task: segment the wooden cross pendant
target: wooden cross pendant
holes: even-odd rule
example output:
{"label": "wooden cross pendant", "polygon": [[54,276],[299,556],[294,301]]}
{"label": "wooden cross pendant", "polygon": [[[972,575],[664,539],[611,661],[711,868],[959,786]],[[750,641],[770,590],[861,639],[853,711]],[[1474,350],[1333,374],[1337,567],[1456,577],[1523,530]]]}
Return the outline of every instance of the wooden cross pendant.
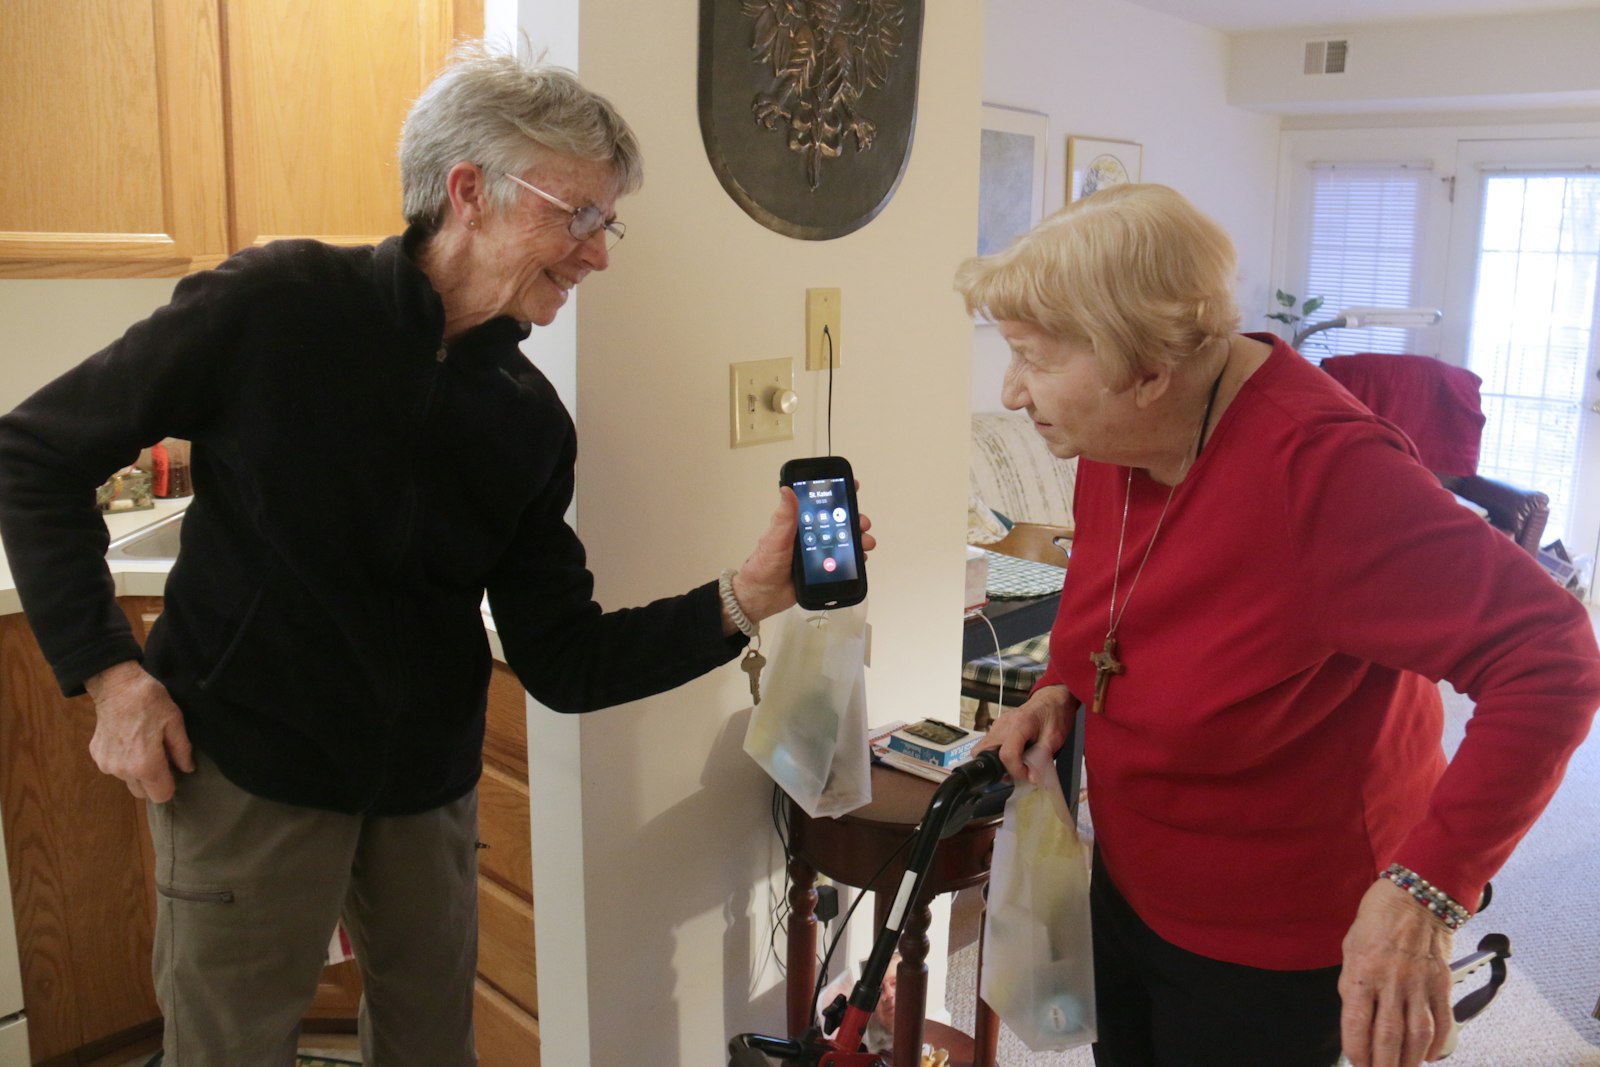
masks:
{"label": "wooden cross pendant", "polygon": [[1091,709],[1093,713],[1104,714],[1106,693],[1112,675],[1125,673],[1125,665],[1116,658],[1116,638],[1114,632],[1108,632],[1103,651],[1091,653],[1090,658],[1096,670],[1095,691]]}

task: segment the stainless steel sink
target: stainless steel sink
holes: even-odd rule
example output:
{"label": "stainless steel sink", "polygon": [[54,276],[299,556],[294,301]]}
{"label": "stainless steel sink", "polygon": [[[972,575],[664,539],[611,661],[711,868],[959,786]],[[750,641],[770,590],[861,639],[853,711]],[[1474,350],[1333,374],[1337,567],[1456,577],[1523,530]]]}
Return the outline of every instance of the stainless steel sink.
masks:
{"label": "stainless steel sink", "polygon": [[107,560],[162,561],[176,560],[178,554],[180,529],[184,513],[178,512],[152,525],[113,541],[108,545]]}

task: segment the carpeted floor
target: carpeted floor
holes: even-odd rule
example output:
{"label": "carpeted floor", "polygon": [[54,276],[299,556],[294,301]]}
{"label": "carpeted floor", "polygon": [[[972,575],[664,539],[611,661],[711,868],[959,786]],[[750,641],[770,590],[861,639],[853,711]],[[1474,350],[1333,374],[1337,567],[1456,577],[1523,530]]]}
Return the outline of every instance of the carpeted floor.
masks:
{"label": "carpeted floor", "polygon": [[[1600,994],[1600,927],[1592,913],[1600,884],[1600,847],[1596,847],[1600,817],[1600,730],[1595,730],[1573,758],[1565,780],[1547,810],[1494,880],[1494,903],[1457,935],[1455,957],[1466,955],[1486,932],[1503,932],[1511,938],[1514,953],[1505,988],[1486,1013],[1463,1029],[1456,1053],[1445,1062],[1451,1067],[1600,1067],[1600,1021],[1593,1017]],[[979,902],[970,889],[959,896],[953,909],[947,1001],[955,1027],[972,1032]],[[1031,1053],[1002,1024],[998,1058],[1001,1067],[1089,1067],[1093,1059],[1086,1048],[1059,1053]],[[1471,711],[1471,702],[1444,685],[1446,715],[1445,748],[1453,754]]]}

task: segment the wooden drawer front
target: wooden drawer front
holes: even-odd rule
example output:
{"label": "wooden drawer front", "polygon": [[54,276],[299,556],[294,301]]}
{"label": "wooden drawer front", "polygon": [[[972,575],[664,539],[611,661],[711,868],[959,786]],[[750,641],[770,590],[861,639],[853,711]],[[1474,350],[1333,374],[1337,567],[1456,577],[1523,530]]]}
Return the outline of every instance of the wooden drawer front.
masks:
{"label": "wooden drawer front", "polygon": [[513,779],[492,765],[486,765],[479,784],[479,835],[486,848],[478,852],[480,873],[491,878],[528,901],[532,901],[529,792],[526,783]]}
{"label": "wooden drawer front", "polygon": [[480,979],[476,986],[474,1020],[476,1043],[480,1067],[540,1067],[539,1021]]}
{"label": "wooden drawer front", "polygon": [[479,879],[479,921],[478,974],[529,1014],[536,1016],[538,1012],[534,919],[531,905],[489,880]]}
{"label": "wooden drawer front", "polygon": [[502,663],[495,661],[489,687],[487,713],[487,734],[484,751],[486,761],[497,764],[512,777],[526,782],[528,774],[526,723],[526,693],[513,672]]}

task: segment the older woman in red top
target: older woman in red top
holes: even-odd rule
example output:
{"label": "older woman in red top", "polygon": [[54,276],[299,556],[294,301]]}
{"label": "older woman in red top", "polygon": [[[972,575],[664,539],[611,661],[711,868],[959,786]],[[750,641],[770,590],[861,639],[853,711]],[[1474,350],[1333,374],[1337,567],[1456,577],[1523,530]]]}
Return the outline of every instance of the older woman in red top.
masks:
{"label": "older woman in red top", "polygon": [[[998,720],[987,742],[1019,776],[1027,744],[1061,747],[1081,699],[1090,703],[1084,747],[1097,846],[1093,898],[1100,1065],[1333,1065],[1342,1049],[1357,1067],[1411,1066],[1439,1054],[1450,1025],[1448,962],[1453,930],[1472,915],[1485,885],[1546,805],[1600,703],[1600,657],[1586,612],[1523,551],[1458,503],[1417,460],[1413,444],[1277,338],[1236,333],[1235,256],[1227,235],[1172,189],[1125,184],[1070,204],[1004,252],[965,263],[956,282],[970,309],[996,321],[1013,354],[1001,397],[1008,408],[1025,410],[1055,457],[1078,460],[1075,542],[1044,678],[1027,703]],[[1465,739],[1448,765],[1441,747],[1440,678],[1469,695],[1477,705]]]}

